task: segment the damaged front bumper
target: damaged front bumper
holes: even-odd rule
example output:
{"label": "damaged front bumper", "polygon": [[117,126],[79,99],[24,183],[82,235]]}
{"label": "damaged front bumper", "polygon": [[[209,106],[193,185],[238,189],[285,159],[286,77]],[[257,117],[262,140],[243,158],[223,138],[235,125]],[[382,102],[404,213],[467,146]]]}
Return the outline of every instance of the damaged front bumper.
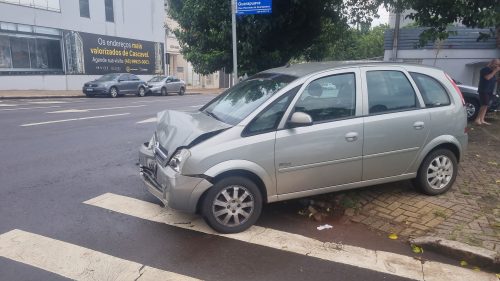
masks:
{"label": "damaged front bumper", "polygon": [[140,148],[139,153],[139,160],[140,174],[145,185],[148,191],[160,200],[166,206],[186,212],[193,213],[197,211],[198,200],[206,189],[213,185],[207,179],[200,177],[182,175],[174,170],[169,165],[163,166],[155,159],[154,151],[148,148],[148,143],[144,143]]}

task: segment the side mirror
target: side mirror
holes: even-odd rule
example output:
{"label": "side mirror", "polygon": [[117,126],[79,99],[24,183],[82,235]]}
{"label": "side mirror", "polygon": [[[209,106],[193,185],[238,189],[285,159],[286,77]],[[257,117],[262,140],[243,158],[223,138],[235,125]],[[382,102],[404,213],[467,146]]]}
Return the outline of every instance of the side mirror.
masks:
{"label": "side mirror", "polygon": [[291,117],[291,118],[287,123],[289,128],[302,127],[309,126],[313,125],[313,121],[311,116],[309,114],[302,112],[294,112]]}
{"label": "side mirror", "polygon": [[124,81],[126,81],[122,79],[118,79],[118,81],[119,83]]}

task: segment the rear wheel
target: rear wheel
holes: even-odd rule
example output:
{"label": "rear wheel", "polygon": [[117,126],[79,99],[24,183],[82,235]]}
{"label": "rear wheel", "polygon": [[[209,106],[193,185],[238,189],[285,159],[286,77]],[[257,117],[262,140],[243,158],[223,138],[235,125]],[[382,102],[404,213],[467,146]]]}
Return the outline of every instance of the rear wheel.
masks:
{"label": "rear wheel", "polygon": [[116,87],[112,87],[111,86],[110,91],[109,93],[110,97],[114,98],[118,97],[119,91],[118,93],[118,89]]}
{"label": "rear wheel", "polygon": [[414,181],[417,187],[424,193],[428,195],[436,195],[444,193],[450,189],[456,178],[458,170],[458,166],[456,156],[449,149],[438,149],[428,154],[422,163],[417,175],[417,177]]}
{"label": "rear wheel", "polygon": [[246,230],[256,222],[260,215],[262,207],[262,196],[258,188],[255,183],[248,179],[243,177],[227,177],[217,182],[207,193],[203,200],[201,209],[204,220],[214,229],[221,233],[236,233]]}
{"label": "rear wheel", "polygon": [[474,120],[477,116],[480,108],[479,102],[476,100],[470,99],[466,99],[465,101],[465,105],[467,113],[467,119],[470,121]]}
{"label": "rear wheel", "polygon": [[182,96],[183,95],[185,94],[185,88],[181,87],[178,94]]}
{"label": "rear wheel", "polygon": [[163,96],[167,96],[168,92],[167,94],[167,90],[164,86],[162,89],[161,87],[161,95]]}

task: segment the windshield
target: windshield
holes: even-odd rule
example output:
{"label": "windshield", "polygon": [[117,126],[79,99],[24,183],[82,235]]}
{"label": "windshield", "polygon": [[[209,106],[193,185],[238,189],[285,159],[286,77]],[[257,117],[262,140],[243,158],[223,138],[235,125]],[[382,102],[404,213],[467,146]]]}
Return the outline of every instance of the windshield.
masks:
{"label": "windshield", "polygon": [[296,79],[297,77],[282,74],[262,73],[251,77],[231,88],[202,108],[201,111],[223,122],[233,125],[237,124],[278,91]]}
{"label": "windshield", "polygon": [[160,82],[167,78],[168,77],[162,76],[158,76],[154,77],[147,82]]}
{"label": "windshield", "polygon": [[110,81],[114,80],[121,75],[116,73],[112,73],[110,74],[106,74],[97,79],[96,81]]}

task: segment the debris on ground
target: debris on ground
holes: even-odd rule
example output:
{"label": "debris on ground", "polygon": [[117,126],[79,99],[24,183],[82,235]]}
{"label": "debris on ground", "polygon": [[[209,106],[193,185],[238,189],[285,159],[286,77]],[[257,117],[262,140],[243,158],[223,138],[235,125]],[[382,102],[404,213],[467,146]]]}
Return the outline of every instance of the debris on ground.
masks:
{"label": "debris on ground", "polygon": [[398,238],[397,234],[393,233],[391,233],[388,237],[388,238],[393,240],[397,240]]}
{"label": "debris on ground", "polygon": [[464,267],[468,265],[468,264],[465,260],[461,260],[463,261],[460,261],[460,265]]}
{"label": "debris on ground", "polygon": [[412,244],[411,245],[412,251],[415,253],[419,254],[423,253],[423,248],[419,246]]}
{"label": "debris on ground", "polygon": [[321,230],[319,231],[326,229],[331,229],[334,227],[328,224],[323,224],[325,225],[321,225],[317,227],[317,230]]}

